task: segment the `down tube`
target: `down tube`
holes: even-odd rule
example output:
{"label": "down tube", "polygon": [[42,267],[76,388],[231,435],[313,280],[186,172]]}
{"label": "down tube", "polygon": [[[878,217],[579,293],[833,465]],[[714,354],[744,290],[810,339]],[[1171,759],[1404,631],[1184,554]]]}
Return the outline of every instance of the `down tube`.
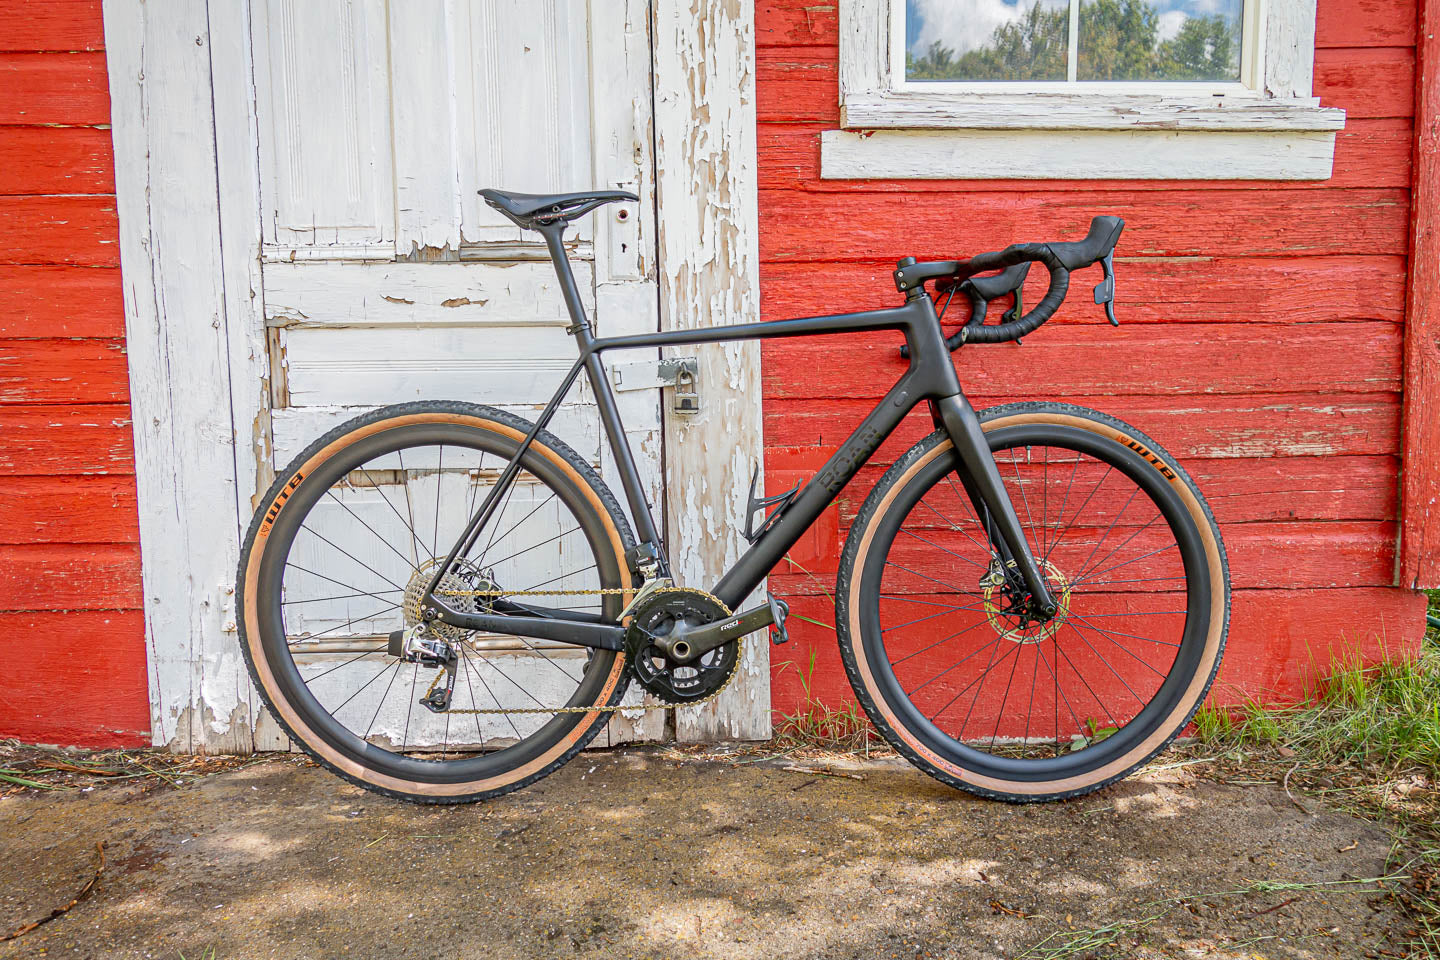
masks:
{"label": "down tube", "polygon": [[784,511],[771,529],[761,536],[722,578],[713,591],[714,595],[733,611],[748,596],[835,499],[839,492],[925,395],[913,387],[914,371],[905,373]]}

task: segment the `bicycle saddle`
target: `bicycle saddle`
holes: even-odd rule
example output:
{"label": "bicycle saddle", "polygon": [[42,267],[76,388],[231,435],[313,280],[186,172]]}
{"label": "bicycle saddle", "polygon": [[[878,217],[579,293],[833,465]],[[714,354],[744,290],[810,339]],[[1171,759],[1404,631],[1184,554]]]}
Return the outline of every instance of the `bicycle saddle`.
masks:
{"label": "bicycle saddle", "polygon": [[614,190],[585,191],[570,193],[544,195],[484,189],[478,191],[488,204],[524,228],[535,222],[547,222],[557,220],[569,220],[580,216],[604,204],[617,201],[637,201],[639,197],[626,191]]}

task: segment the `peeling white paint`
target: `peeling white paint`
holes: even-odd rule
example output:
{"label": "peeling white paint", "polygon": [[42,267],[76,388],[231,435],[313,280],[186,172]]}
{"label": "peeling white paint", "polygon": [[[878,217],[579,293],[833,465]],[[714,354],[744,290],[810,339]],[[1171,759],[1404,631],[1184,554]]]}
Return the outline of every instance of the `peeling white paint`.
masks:
{"label": "peeling white paint", "polygon": [[[656,158],[660,216],[661,316],[666,330],[756,321],[759,317],[757,192],[753,5],[737,0],[661,0],[656,4],[654,30]],[[688,417],[668,415],[666,425],[667,489],[684,493],[671,499],[667,513],[669,554],[679,583],[710,588],[743,551],[742,531],[751,469],[762,462],[760,348],[754,341],[685,348],[698,359],[702,413]],[[677,736],[684,741],[722,737],[767,738],[770,734],[768,643],[762,633],[749,639],[733,685],[711,705],[677,710]]]}

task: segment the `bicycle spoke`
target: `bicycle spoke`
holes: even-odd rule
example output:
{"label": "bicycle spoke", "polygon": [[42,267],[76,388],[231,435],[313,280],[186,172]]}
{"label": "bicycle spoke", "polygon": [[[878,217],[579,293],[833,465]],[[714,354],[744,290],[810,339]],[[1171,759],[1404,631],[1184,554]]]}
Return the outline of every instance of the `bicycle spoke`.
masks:
{"label": "bicycle spoke", "polygon": [[[1141,658],[1122,644],[1115,640],[1106,632],[1087,624],[1087,629],[1103,637],[1162,679],[1167,675],[1156,669],[1153,665]],[[1078,632],[1080,628],[1079,623],[1072,623]]]}
{"label": "bicycle spoke", "polygon": [[308,687],[308,685],[338,670],[343,667],[375,654],[386,650],[389,644],[387,644],[362,653],[357,656],[308,679],[304,681]]}
{"label": "bicycle spoke", "polygon": [[405,519],[394,506],[390,499],[385,494],[381,485],[375,481],[368,468],[362,468],[358,470],[364,473],[371,486],[379,495],[389,508],[406,528],[414,543],[427,553],[431,561],[436,558],[414,532],[413,525],[407,523]]}
{"label": "bicycle spoke", "polygon": [[1018,648],[1022,648],[1029,644],[1017,644],[1017,652],[1011,668],[1000,707],[996,712],[996,717],[991,739],[991,748],[994,748],[998,734],[999,725],[1005,714],[1005,708],[1008,703],[1008,698],[1021,657],[1018,652]]}
{"label": "bicycle spoke", "polygon": [[577,526],[554,536],[546,540],[526,548],[497,561],[493,561],[493,565],[497,566],[500,564],[546,545],[572,533],[578,532],[581,528]]}
{"label": "bicycle spoke", "polygon": [[440,444],[438,452],[436,479],[436,489],[434,521],[432,531],[432,555],[440,552],[438,544],[438,533],[441,499],[444,487],[444,476],[443,463],[444,445]]}
{"label": "bicycle spoke", "polygon": [[[987,621],[981,621],[934,642],[923,648],[893,662],[891,666],[896,666],[962,635],[985,624]],[[912,695],[935,680],[964,663],[973,652],[960,661],[938,674],[930,680],[910,692],[906,695]]]}
{"label": "bicycle spoke", "polygon": [[[480,706],[476,697],[473,684],[470,678],[469,658],[465,651],[465,646],[463,643],[460,647],[463,674],[465,679],[467,688],[471,694],[472,709],[479,711]],[[471,715],[474,720],[477,736],[481,752],[484,752],[484,737],[480,722],[480,715],[476,713]]]}
{"label": "bicycle spoke", "polygon": [[397,659],[392,666],[395,668],[390,680],[378,703],[364,734],[360,739],[368,741],[370,734],[393,685],[395,679],[399,674],[399,666],[402,661]]}
{"label": "bicycle spoke", "polygon": [[403,591],[403,588],[371,567],[311,528],[302,523],[300,528],[326,543],[350,559],[358,565],[364,568],[397,589]]}
{"label": "bicycle spoke", "polygon": [[334,495],[333,490],[327,490],[326,495],[332,499],[402,560],[413,572],[417,569],[414,563],[407,557],[399,551],[352,510],[344,502]]}
{"label": "bicycle spoke", "polygon": [[[882,634],[927,621],[936,617],[948,615],[953,610],[943,610],[892,627],[884,628]],[[983,608],[978,606],[967,606],[954,608],[963,612],[983,610]]]}
{"label": "bicycle spoke", "polygon": [[[475,675],[495,703],[497,709],[504,708],[499,699],[493,692],[477,665],[475,669]],[[517,728],[511,715],[507,713],[503,715],[515,734],[517,742],[524,739]],[[462,655],[468,661],[468,657],[465,653],[462,645]],[[489,662],[482,658],[478,658],[483,662]]]}
{"label": "bicycle spoke", "polygon": [[[327,581],[350,590],[359,590],[354,585],[336,580],[332,578],[300,566],[292,561],[287,560],[285,570],[293,569]],[[378,600],[385,599],[376,593],[367,591],[361,591],[361,595],[370,596]],[[394,589],[386,590],[380,590],[379,593],[386,593],[403,592],[402,588],[394,587]]]}

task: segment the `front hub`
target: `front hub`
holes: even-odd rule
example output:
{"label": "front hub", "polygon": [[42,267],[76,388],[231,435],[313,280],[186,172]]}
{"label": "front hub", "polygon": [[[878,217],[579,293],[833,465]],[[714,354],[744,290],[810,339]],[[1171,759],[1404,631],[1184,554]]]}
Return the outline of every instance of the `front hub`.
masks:
{"label": "front hub", "polygon": [[1038,643],[1055,635],[1068,619],[1072,588],[1068,579],[1053,562],[1047,559],[1038,561],[1037,565],[1045,577],[1047,586],[1056,604],[1054,612],[1048,615],[1044,612],[1036,609],[1031,596],[1004,577],[989,574],[981,580],[983,610],[990,625],[1000,637],[1019,644]]}

